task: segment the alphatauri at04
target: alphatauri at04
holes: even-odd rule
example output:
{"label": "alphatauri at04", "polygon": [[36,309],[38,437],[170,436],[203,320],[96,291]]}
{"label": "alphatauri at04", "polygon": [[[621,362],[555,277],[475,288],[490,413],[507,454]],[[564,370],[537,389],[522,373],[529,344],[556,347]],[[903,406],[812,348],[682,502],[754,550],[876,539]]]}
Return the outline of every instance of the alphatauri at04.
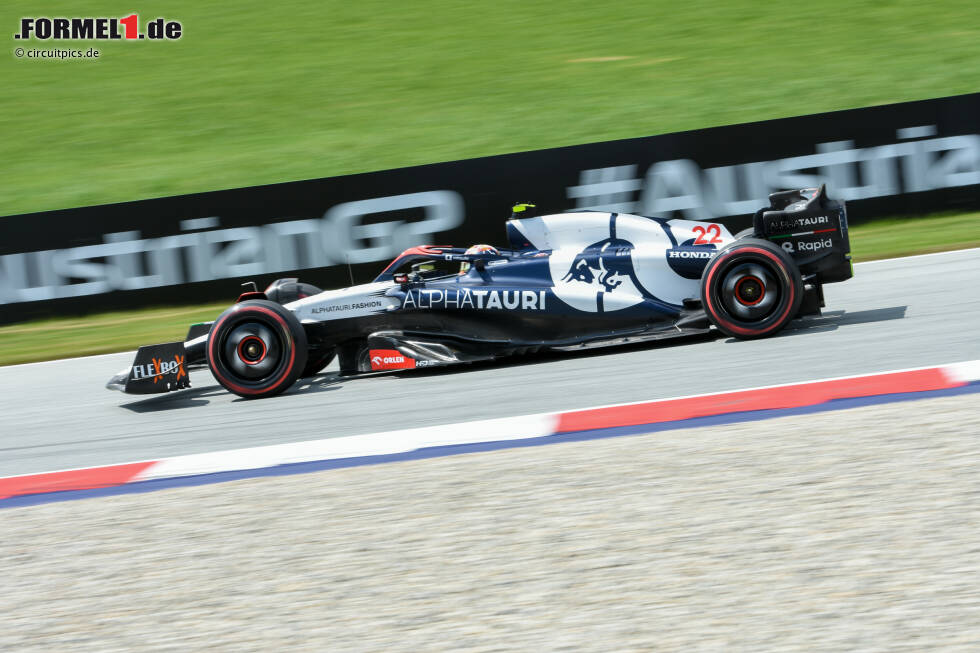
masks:
{"label": "alphatauri at04", "polygon": [[506,225],[508,247],[483,245],[466,248],[417,246],[402,253],[370,283],[327,292],[295,279],[278,279],[262,292],[248,292],[212,322],[192,326],[185,341],[140,347],[133,365],[109,380],[108,387],[139,395],[189,387],[188,369],[206,364],[221,386],[246,398],[266,397],[286,391],[298,378],[317,374],[336,357],[343,375],[459,364],[542,350],[571,350],[666,338],[716,329],[738,339],[773,336],[798,315],[818,313],[824,304],[822,284],[844,281],[852,276],[845,205],[827,198],[824,187],[772,193],[769,205],[754,213],[753,227],[733,236],[722,224],[593,211],[520,218],[521,204]]}

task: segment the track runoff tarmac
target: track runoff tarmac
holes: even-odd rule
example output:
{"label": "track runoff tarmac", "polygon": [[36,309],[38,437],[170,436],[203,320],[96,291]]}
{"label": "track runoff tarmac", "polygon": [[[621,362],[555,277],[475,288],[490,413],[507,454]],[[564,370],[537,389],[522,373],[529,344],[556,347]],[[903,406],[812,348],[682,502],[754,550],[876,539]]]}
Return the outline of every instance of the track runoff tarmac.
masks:
{"label": "track runoff tarmac", "polygon": [[191,372],[191,390],[141,399],[103,389],[106,378],[132,361],[132,352],[0,368],[0,396],[4,396],[5,416],[0,442],[0,477],[100,466],[414,428],[423,429],[473,421],[569,411],[595,406],[654,400],[962,362],[980,360],[980,248],[961,251],[857,264],[853,280],[825,287],[826,305],[822,316],[798,320],[776,337],[757,341],[740,341],[718,336],[569,355],[550,355],[446,370],[378,375],[343,381],[330,372],[297,385],[281,397],[248,402],[223,390],[206,371]]}

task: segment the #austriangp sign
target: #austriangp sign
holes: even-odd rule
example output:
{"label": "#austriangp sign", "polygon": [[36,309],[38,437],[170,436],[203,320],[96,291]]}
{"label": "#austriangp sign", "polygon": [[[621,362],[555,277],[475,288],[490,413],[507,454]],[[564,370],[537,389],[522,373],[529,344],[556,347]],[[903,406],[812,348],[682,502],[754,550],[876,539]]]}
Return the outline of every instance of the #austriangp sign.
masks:
{"label": "#austriangp sign", "polygon": [[980,95],[975,94],[490,157],[377,172],[0,218],[0,324],[55,313],[236,298],[241,281],[256,280],[260,287],[278,277],[297,276],[325,288],[367,281],[402,250],[421,244],[458,245],[502,242],[510,205],[519,201],[534,202],[538,214],[588,209],[723,222],[732,229],[742,228],[773,191],[827,184],[830,196],[848,201],[851,223],[873,216],[980,207]]}

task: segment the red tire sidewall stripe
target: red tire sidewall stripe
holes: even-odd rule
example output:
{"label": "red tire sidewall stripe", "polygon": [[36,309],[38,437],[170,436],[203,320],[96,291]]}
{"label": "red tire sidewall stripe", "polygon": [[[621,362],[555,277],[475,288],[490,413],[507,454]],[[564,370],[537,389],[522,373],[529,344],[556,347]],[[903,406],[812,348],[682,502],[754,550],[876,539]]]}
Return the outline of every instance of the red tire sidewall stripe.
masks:
{"label": "red tire sidewall stripe", "polygon": [[[784,262],[770,251],[756,247],[745,247],[729,251],[720,259],[716,260],[705,282],[706,294],[706,308],[716,322],[723,325],[726,329],[741,335],[764,335],[768,330],[754,330],[740,327],[721,317],[712,302],[713,297],[711,283],[715,274],[722,266],[724,260],[738,253],[755,253],[760,255],[776,264],[778,269],[783,276],[787,276]],[[774,323],[778,325],[792,309],[795,302],[795,288],[790,277],[788,285],[789,294],[786,308]]]}
{"label": "red tire sidewall stripe", "polygon": [[[252,395],[267,393],[279,387],[285,381],[295,364],[296,347],[287,323],[278,313],[261,306],[248,306],[247,310],[265,313],[283,327],[290,347],[290,358],[288,366],[281,375],[280,381],[267,388],[257,389],[240,386],[224,376],[215,364],[210,365],[212,372],[224,386],[236,393]],[[209,358],[216,361],[220,360],[215,353],[217,338],[209,338],[208,347]],[[241,313],[236,312],[228,315],[217,323],[212,329],[212,333],[217,333],[224,322]]]}

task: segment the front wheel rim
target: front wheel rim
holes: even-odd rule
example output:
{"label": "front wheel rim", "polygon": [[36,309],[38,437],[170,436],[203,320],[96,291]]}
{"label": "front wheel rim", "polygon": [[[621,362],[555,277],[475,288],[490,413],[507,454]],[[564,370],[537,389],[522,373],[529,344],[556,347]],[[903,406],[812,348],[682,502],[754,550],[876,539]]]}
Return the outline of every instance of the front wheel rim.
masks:
{"label": "front wheel rim", "polygon": [[220,351],[222,362],[232,373],[244,380],[254,382],[270,377],[275,373],[281,361],[283,348],[281,337],[274,331],[261,322],[249,320],[235,325],[224,339]]}

